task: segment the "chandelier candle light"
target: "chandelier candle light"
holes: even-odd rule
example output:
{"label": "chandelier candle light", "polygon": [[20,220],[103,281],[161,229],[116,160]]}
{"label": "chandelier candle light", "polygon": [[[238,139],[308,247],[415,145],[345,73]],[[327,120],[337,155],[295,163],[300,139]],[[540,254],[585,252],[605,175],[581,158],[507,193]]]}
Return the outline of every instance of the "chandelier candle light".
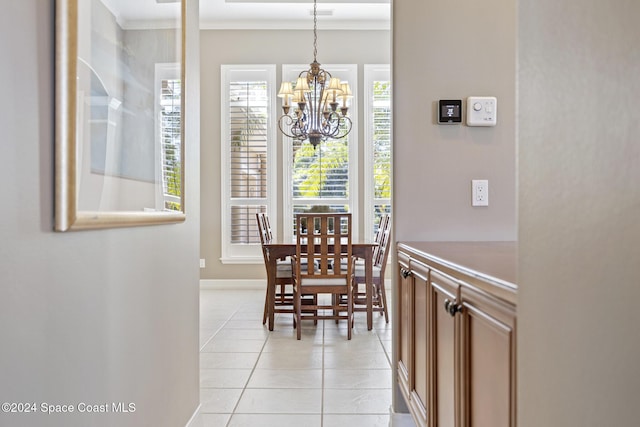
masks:
{"label": "chandelier candle light", "polygon": [[[314,57],[309,69],[300,73],[294,86],[292,82],[282,81],[278,96],[283,98],[283,114],[278,120],[278,125],[281,133],[297,141],[304,141],[308,139],[315,149],[321,141],[329,139],[341,139],[351,132],[352,122],[348,116],[347,99],[353,97],[348,82],[341,82],[339,78],[332,77],[330,73],[321,68],[317,60],[317,0],[314,0],[313,14],[314,18]],[[290,114],[290,98],[292,104],[297,105],[297,109]],[[338,109],[340,98],[343,105]]]}

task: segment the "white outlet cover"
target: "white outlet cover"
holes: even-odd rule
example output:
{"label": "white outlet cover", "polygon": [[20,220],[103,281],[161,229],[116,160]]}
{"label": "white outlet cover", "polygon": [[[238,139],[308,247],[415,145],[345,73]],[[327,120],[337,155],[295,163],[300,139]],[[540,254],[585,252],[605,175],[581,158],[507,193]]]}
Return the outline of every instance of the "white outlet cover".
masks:
{"label": "white outlet cover", "polygon": [[472,180],[472,206],[489,206],[488,180]]}

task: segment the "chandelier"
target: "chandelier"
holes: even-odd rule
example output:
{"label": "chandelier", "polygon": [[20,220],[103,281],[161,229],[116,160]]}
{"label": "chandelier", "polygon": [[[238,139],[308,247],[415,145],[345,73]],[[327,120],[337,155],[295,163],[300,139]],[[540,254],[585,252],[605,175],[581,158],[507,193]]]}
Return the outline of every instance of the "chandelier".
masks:
{"label": "chandelier", "polygon": [[[278,126],[281,133],[295,141],[309,141],[315,149],[320,142],[329,139],[341,139],[351,132],[352,122],[348,116],[347,99],[353,97],[349,84],[336,77],[332,77],[330,73],[321,68],[317,60],[317,0],[314,0],[314,7],[313,11],[314,23],[313,61],[310,65],[310,69],[300,73],[294,86],[292,82],[282,81],[278,96],[283,98],[283,114],[278,120]],[[289,103],[290,98],[292,104],[298,107],[290,113],[291,107]],[[343,105],[338,109],[340,98]]]}

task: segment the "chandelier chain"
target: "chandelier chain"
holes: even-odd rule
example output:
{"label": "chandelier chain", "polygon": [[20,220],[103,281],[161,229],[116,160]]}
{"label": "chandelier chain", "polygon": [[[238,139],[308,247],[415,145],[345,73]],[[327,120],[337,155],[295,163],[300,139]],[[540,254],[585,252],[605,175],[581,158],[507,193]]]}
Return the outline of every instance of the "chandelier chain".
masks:
{"label": "chandelier chain", "polygon": [[317,0],[314,0],[314,62],[317,62]]}
{"label": "chandelier chain", "polygon": [[[350,133],[353,123],[347,115],[348,110],[347,99],[351,97],[351,92],[348,82],[340,82],[340,78],[334,77],[328,72],[322,69],[317,61],[317,0],[313,0],[313,61],[310,65],[309,70],[300,72],[294,86],[291,82],[282,82],[278,96],[283,98],[283,114],[278,120],[278,126],[282,134],[296,141],[308,141],[315,149],[320,142],[330,139],[335,140],[346,137]],[[340,96],[342,99],[342,106],[338,109]],[[288,113],[293,105],[295,109],[292,114]],[[289,98],[293,98],[291,107],[289,104]]]}

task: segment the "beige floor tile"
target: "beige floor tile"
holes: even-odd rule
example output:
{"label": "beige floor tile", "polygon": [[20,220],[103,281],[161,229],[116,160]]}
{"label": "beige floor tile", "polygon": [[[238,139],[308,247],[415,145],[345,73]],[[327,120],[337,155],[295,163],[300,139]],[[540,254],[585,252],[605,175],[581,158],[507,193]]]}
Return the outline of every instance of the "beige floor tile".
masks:
{"label": "beige floor tile", "polygon": [[324,393],[324,404],[323,406],[325,414],[389,414],[392,396],[391,389],[327,389]]}
{"label": "beige floor tile", "polygon": [[200,353],[200,369],[253,369],[260,353]]}
{"label": "beige floor tile", "polygon": [[246,320],[248,319],[242,320],[243,319],[237,320],[232,318],[232,319],[228,321],[224,324],[223,329],[235,329],[262,330],[266,330],[267,326],[262,324],[261,320]]}
{"label": "beige floor tile", "polygon": [[200,387],[205,388],[238,388],[242,389],[246,386],[252,371],[251,369],[200,369]]}
{"label": "beige floor tile", "polygon": [[[229,291],[201,291],[200,341],[202,349],[200,355],[201,413],[194,427],[285,427],[289,426],[320,427],[367,427],[388,426],[390,421],[389,410],[391,402],[391,324],[386,324],[383,317],[374,314],[372,331],[366,330],[366,313],[356,313],[352,340],[347,340],[347,325],[345,321],[321,320],[315,326],[310,320],[302,323],[302,339],[297,341],[292,314],[276,314],[274,331],[270,331],[262,322],[264,303],[264,290]],[[403,427],[414,423],[402,423]]]}
{"label": "beige floor tile", "polygon": [[228,427],[321,427],[321,415],[291,414],[235,414],[232,417]]}
{"label": "beige floor tile", "polygon": [[202,347],[201,352],[218,352],[229,353],[252,352],[261,352],[266,340],[263,339],[253,340],[218,339],[214,337]]}
{"label": "beige floor tile", "polygon": [[343,427],[347,426],[352,427],[388,427],[390,416],[381,414],[373,415],[339,415],[327,414],[323,416],[323,427]]}
{"label": "beige floor tile", "polygon": [[215,338],[226,339],[248,339],[246,340],[266,339],[269,335],[269,330],[265,327],[264,329],[260,328],[252,329],[224,329],[219,330],[215,336]]}
{"label": "beige floor tile", "polygon": [[259,413],[284,414],[288,413],[305,414],[321,414],[322,393],[322,389],[246,389],[243,394],[237,406],[236,413]]}
{"label": "beige floor tile", "polygon": [[245,320],[258,321],[259,324],[262,324],[263,312],[261,311],[240,311],[235,313],[231,316],[230,320]]}
{"label": "beige floor tile", "polygon": [[242,393],[242,389],[224,389],[202,388],[200,390],[201,413],[221,413],[228,414],[232,413]]}
{"label": "beige floor tile", "polygon": [[321,369],[255,369],[252,374],[246,388],[260,388],[264,389],[269,388],[322,388],[322,383],[323,375]]}
{"label": "beige floor tile", "polygon": [[321,349],[300,349],[299,351],[289,352],[280,352],[262,353],[256,366],[257,369],[322,369],[323,354]]}
{"label": "beige floor tile", "polygon": [[231,414],[201,414],[200,424],[196,423],[194,427],[222,427],[226,426],[228,422],[231,417]]}
{"label": "beige floor tile", "polygon": [[344,389],[378,389],[391,388],[392,384],[392,380],[391,369],[356,369],[352,370],[334,369],[324,369],[324,389],[331,389],[337,388]]}
{"label": "beige floor tile", "polygon": [[[324,338],[323,333],[322,325],[315,326],[311,323],[302,326],[301,341],[307,341],[311,340],[315,342],[322,342]],[[276,339],[287,339],[297,341],[297,331],[290,326],[284,326],[274,325],[274,329],[268,337]]]}
{"label": "beige floor tile", "polygon": [[359,353],[366,352],[370,353],[375,352],[385,352],[382,344],[377,336],[369,336],[363,337],[357,336],[359,337],[353,337],[352,340],[346,340],[339,338],[325,339],[324,348],[325,353],[330,352],[353,353]]}
{"label": "beige floor tile", "polygon": [[307,338],[298,340],[294,337],[285,337],[287,338],[272,336],[267,340],[262,353],[268,353],[275,352],[284,353],[304,351],[310,351],[316,349],[321,351],[323,348],[323,343],[322,336],[315,338]]}
{"label": "beige floor tile", "polygon": [[361,352],[357,354],[351,352],[347,353],[337,352],[329,352],[325,353],[324,364],[324,369],[390,369],[391,367],[386,355],[382,350],[378,352],[371,352],[369,353]]}

